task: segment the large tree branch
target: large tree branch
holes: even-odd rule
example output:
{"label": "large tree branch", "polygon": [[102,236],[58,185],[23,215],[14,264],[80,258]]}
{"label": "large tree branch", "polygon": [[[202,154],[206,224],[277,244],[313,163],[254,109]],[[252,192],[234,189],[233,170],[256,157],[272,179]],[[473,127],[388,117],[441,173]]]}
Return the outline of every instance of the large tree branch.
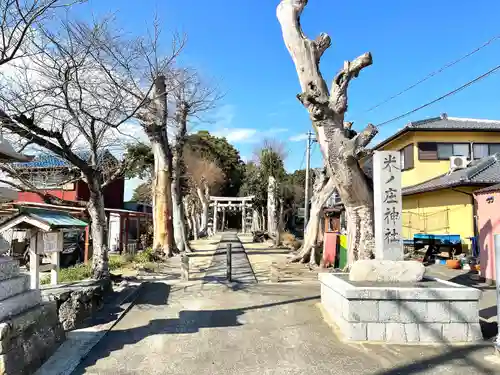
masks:
{"label": "large tree branch", "polygon": [[312,121],[320,121],[326,118],[336,117],[338,127],[341,127],[347,107],[347,88],[351,78],[356,77],[364,67],[371,65],[372,58],[370,53],[366,53],[351,62],[346,62],[343,69],[338,73],[333,81],[331,95],[328,89],[319,69],[320,58],[331,43],[330,37],[326,34],[322,33],[313,41],[307,38],[301,29],[300,18],[302,12],[307,4],[307,0],[282,0],[277,8],[277,16],[282,28],[284,41],[295,65],[302,91],[297,97],[308,110]]}
{"label": "large tree branch", "polygon": [[352,157],[357,160],[365,154],[366,154],[366,147],[377,134],[379,130],[372,124],[368,124],[364,129],[353,138],[347,142],[346,147],[344,153],[345,157]]}
{"label": "large tree branch", "polygon": [[294,62],[303,94],[310,99],[303,103],[310,111],[314,104],[311,100],[321,103],[327,102],[329,95],[327,86],[319,70],[319,62],[320,58],[324,52],[330,45],[331,41],[328,35],[323,33],[314,41],[307,38],[301,29],[300,18],[302,12],[307,4],[307,0],[282,0],[277,8],[277,17],[282,27],[282,31],[285,44]]}
{"label": "large tree branch", "polygon": [[[88,167],[87,163],[77,156],[71,149],[64,139],[63,134],[59,132],[45,129],[35,124],[33,118],[29,118],[24,115],[16,116],[13,119],[2,110],[0,108],[0,121],[3,127],[9,130],[13,133],[23,138],[32,140],[31,142],[49,150],[60,157],[69,161],[74,165],[83,171],[88,171]],[[51,138],[57,140],[59,145],[55,144],[46,138]]]}
{"label": "large tree branch", "polygon": [[131,160],[125,157],[124,159],[112,174],[102,183],[101,187],[104,188],[119,178],[124,177],[128,170],[130,169],[132,162]]}
{"label": "large tree branch", "polygon": [[353,60],[352,62],[346,61],[342,70],[334,77],[332,84],[329,107],[338,115],[343,115],[347,110],[347,91],[349,83],[351,79],[357,77],[362,69],[372,64],[372,57],[370,53],[366,53]]}

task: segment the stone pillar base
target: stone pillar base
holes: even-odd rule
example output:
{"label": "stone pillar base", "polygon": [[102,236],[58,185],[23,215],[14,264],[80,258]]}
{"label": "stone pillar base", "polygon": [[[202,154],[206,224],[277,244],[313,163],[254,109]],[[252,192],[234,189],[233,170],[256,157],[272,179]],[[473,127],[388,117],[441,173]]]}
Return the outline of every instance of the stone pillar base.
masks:
{"label": "stone pillar base", "polygon": [[474,288],[466,287],[450,282],[432,278],[428,278],[416,283],[392,283],[358,282],[350,281],[348,274],[319,273],[321,285],[321,302],[330,319],[338,326],[346,341],[360,341],[383,342],[389,344],[429,344],[472,343],[483,340],[479,322],[479,300],[482,292]]}

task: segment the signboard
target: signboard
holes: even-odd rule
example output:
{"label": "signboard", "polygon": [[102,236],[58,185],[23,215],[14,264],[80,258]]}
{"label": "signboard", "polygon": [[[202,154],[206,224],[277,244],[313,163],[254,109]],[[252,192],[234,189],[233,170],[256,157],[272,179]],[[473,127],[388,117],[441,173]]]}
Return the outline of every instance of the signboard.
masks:
{"label": "signboard", "polygon": [[373,158],[373,173],[375,228],[375,255],[376,259],[387,260],[404,260],[404,255],[402,243],[402,209],[401,176],[401,161],[400,152],[396,151],[375,151]]}
{"label": "signboard", "polygon": [[63,248],[63,233],[58,231],[59,232],[45,232],[39,231],[37,234],[37,254],[47,254],[57,252],[61,252]]}

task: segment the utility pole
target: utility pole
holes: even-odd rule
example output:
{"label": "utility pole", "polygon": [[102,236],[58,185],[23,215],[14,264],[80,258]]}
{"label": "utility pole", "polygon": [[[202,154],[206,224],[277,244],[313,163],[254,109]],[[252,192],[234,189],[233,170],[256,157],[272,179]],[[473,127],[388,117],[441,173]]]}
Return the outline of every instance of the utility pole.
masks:
{"label": "utility pole", "polygon": [[313,139],[314,133],[310,131],[307,133],[306,156],[306,164],[305,187],[305,192],[304,215],[304,236],[305,234],[307,225],[309,218],[309,190],[310,186],[309,182],[310,180],[309,176],[310,168],[311,146],[312,142],[315,142],[315,137]]}

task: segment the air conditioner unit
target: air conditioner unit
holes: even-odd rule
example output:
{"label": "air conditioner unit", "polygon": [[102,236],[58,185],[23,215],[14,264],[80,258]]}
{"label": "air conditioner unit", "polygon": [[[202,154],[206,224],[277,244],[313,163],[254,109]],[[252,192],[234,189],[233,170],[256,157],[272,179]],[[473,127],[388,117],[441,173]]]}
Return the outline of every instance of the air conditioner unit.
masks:
{"label": "air conditioner unit", "polygon": [[460,169],[466,168],[468,166],[468,162],[467,157],[463,156],[454,156],[450,157],[450,171],[454,171]]}

